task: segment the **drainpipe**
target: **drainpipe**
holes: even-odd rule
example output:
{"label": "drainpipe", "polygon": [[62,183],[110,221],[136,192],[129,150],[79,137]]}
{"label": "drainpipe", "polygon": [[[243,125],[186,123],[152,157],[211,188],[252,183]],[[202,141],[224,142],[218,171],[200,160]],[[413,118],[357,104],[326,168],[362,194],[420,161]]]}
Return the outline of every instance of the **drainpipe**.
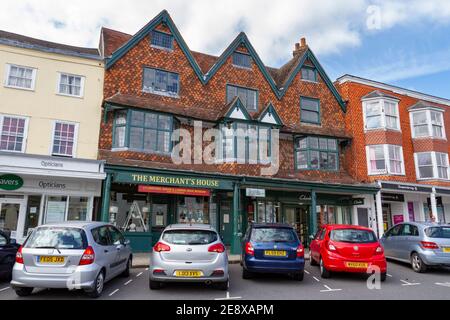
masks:
{"label": "drainpipe", "polygon": [[107,173],[106,179],[104,180],[103,187],[102,204],[101,217],[101,221],[105,222],[109,222],[109,212],[110,202],[111,182],[111,173]]}
{"label": "drainpipe", "polygon": [[234,184],[233,202],[233,206],[232,227],[231,252],[231,254],[240,254],[241,250],[241,232],[239,232],[239,219],[240,213],[239,208],[240,192],[240,188],[238,183]]}
{"label": "drainpipe", "polygon": [[431,208],[432,218],[434,222],[439,222],[439,219],[437,209],[436,192],[435,187],[432,187],[432,192],[430,195],[430,202]]}
{"label": "drainpipe", "polygon": [[[317,213],[316,209],[317,205],[317,199],[316,192],[315,190],[311,190],[311,201],[310,226],[310,230],[309,234],[314,236],[316,234],[317,230]],[[311,239],[308,239],[308,243],[309,241]]]}
{"label": "drainpipe", "polygon": [[384,233],[384,225],[382,208],[381,191],[381,184],[382,183],[378,182],[380,189],[376,194],[375,198],[376,204],[376,213],[378,225],[378,237],[381,238]]}

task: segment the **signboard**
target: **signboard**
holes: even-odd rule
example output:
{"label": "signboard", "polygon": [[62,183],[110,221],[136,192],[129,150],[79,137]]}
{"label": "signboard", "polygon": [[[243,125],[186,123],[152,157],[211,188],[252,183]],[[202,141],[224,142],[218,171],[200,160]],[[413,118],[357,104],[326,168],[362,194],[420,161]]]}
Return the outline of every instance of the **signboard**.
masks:
{"label": "signboard", "polygon": [[5,174],[0,176],[0,189],[11,191],[19,189],[23,186],[23,179],[20,177],[16,175],[12,174]]}
{"label": "signboard", "polygon": [[382,182],[381,185],[382,189],[400,190],[418,192],[432,193],[432,188],[430,187],[426,187],[418,186],[403,184],[386,183]]}
{"label": "signboard", "polygon": [[215,179],[198,177],[194,177],[170,175],[151,174],[127,172],[119,172],[114,175],[113,180],[114,182],[125,183],[134,183],[144,185],[164,185],[178,187],[205,188],[203,189],[222,189],[233,190],[233,183],[227,180]]}
{"label": "signboard", "polygon": [[311,195],[311,193],[301,193],[299,196],[299,200],[310,200],[308,201],[312,200]]}
{"label": "signboard", "polygon": [[364,205],[365,201],[364,203],[364,198],[352,198],[351,201],[352,205]]}
{"label": "signboard", "polygon": [[264,198],[266,196],[265,193],[265,189],[264,189],[246,188],[246,196],[251,197],[260,197]]}
{"label": "signboard", "polygon": [[206,189],[189,188],[175,187],[158,186],[144,185],[139,185],[138,188],[138,192],[147,193],[171,194],[181,195],[196,196],[210,196],[210,190]]}
{"label": "signboard", "polygon": [[404,222],[404,218],[403,215],[394,215],[393,218],[394,225],[396,225],[400,223],[403,223]]}
{"label": "signboard", "polygon": [[400,202],[404,202],[405,201],[404,196],[403,194],[396,194],[386,193],[382,193],[381,196],[382,201]]}

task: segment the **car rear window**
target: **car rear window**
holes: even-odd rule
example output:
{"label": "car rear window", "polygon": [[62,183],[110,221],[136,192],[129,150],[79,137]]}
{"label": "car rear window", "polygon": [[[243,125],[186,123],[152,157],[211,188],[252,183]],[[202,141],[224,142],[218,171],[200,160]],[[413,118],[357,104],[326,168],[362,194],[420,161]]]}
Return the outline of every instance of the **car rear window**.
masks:
{"label": "car rear window", "polygon": [[445,227],[441,226],[443,227],[430,227],[425,229],[425,233],[428,237],[433,238],[439,238],[446,239],[450,239],[450,225],[448,228],[447,226]]}
{"label": "car rear window", "polygon": [[358,243],[372,243],[377,242],[377,238],[373,231],[364,230],[350,229],[338,229],[330,231],[330,239],[337,242]]}
{"label": "car rear window", "polygon": [[166,242],[173,244],[184,245],[204,245],[212,243],[218,240],[218,236],[216,232],[207,230],[169,230],[164,232],[162,239]]}
{"label": "car rear window", "polygon": [[284,228],[276,228],[270,227],[272,228],[266,227],[268,228],[254,228],[252,231],[250,240],[256,242],[292,242],[297,240],[296,235],[292,229]]}
{"label": "car rear window", "polygon": [[26,241],[25,248],[46,248],[69,249],[87,249],[87,239],[85,233],[82,229],[77,228],[55,227],[42,227],[36,229],[30,236],[28,240]]}

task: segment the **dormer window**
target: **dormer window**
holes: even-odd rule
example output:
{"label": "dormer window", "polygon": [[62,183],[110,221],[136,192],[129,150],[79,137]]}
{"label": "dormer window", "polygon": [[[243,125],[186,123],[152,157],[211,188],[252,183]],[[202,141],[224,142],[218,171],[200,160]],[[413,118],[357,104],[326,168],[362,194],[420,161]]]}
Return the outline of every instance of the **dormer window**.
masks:
{"label": "dormer window", "polygon": [[415,111],[411,111],[410,116],[411,117],[412,135],[413,138],[419,138],[428,137],[440,139],[446,139],[443,118],[443,112],[438,109],[433,109],[429,108]]}
{"label": "dormer window", "polygon": [[248,54],[238,52],[234,52],[232,56],[232,62],[234,66],[251,69],[251,56]]}
{"label": "dormer window", "polygon": [[173,36],[164,32],[156,31],[155,30],[151,32],[151,45],[158,48],[161,48],[169,50],[173,50]]}
{"label": "dormer window", "polygon": [[307,67],[303,66],[301,70],[301,79],[304,80],[313,82],[317,82],[317,71],[315,68],[311,67]]}
{"label": "dormer window", "polygon": [[379,129],[400,130],[400,124],[398,106],[398,101],[396,100],[385,98],[377,98],[373,99],[363,100],[363,108],[365,129],[368,130]]}

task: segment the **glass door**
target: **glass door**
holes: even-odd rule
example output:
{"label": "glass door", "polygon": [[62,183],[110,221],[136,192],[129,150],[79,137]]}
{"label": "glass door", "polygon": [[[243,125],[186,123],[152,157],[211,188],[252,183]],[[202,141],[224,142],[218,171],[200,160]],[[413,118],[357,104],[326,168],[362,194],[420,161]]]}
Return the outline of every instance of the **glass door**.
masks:
{"label": "glass door", "polygon": [[25,215],[24,208],[24,201],[13,199],[4,198],[0,200],[0,229],[10,234],[10,237],[20,243],[25,239],[22,237],[23,233]]}

